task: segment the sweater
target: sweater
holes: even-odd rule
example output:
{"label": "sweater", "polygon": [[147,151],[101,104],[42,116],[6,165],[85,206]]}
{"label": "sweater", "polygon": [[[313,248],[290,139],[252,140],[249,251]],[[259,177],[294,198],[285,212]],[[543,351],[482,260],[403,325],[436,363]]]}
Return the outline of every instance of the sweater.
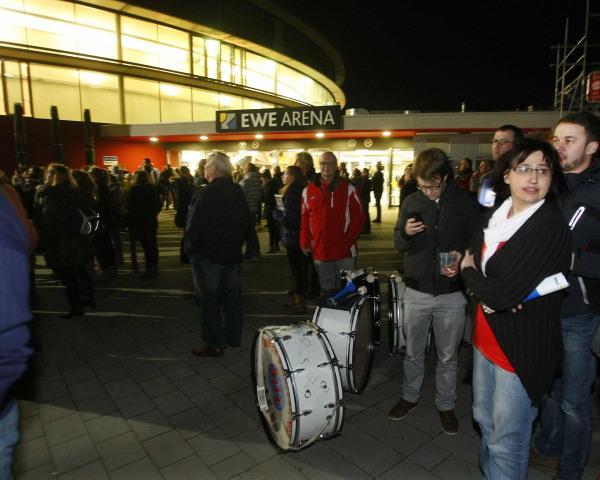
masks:
{"label": "sweater", "polygon": [[[477,269],[467,268],[462,271],[462,279],[479,301],[496,311],[485,315],[490,327],[503,351],[510,362],[534,405],[539,407],[543,395],[548,391],[562,363],[563,346],[559,314],[564,292],[560,291],[522,303],[541,281],[550,275],[560,272],[566,274],[569,270],[571,251],[571,243],[569,231],[563,216],[555,202],[547,201],[486,263],[486,277],[481,274],[481,250],[483,242],[483,230],[479,230],[474,237],[471,248],[474,254]],[[523,309],[511,309],[521,303]]]}

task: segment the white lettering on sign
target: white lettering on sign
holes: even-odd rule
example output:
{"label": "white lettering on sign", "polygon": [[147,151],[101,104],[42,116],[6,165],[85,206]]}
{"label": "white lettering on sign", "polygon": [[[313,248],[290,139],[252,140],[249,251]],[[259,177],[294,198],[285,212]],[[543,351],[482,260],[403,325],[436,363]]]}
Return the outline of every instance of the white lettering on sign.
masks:
{"label": "white lettering on sign", "polygon": [[281,125],[282,127],[287,126],[289,127],[291,125],[291,121],[290,116],[288,112],[284,112],[284,114],[282,118]]}
{"label": "white lettering on sign", "polygon": [[243,113],[240,115],[241,121],[241,127],[244,128],[250,128],[249,119],[249,114]]}
{"label": "white lettering on sign", "polygon": [[301,119],[301,112],[297,111],[293,111],[295,112],[292,112],[292,126],[299,126],[303,125],[301,123],[300,117]]}
{"label": "white lettering on sign", "polygon": [[269,127],[276,127],[277,125],[277,112],[270,112],[269,115]]}

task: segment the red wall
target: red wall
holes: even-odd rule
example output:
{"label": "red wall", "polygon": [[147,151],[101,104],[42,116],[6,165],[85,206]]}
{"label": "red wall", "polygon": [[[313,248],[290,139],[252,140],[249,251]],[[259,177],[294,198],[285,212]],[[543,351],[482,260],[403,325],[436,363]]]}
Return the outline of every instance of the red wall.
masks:
{"label": "red wall", "polygon": [[[102,156],[117,156],[121,167],[130,171],[138,168],[146,157],[151,159],[155,167],[162,169],[166,162],[166,152],[162,146],[142,142],[116,141],[100,138],[98,134],[99,127],[96,123],[94,127],[96,131],[95,137],[96,165],[103,166]],[[51,120],[24,118],[27,148],[27,160],[30,165],[48,165],[52,160]],[[65,163],[72,168],[82,168],[85,164],[85,145],[83,122],[61,121],[60,123],[65,155]],[[12,117],[0,115],[0,169],[10,174],[16,167],[14,134]]]}

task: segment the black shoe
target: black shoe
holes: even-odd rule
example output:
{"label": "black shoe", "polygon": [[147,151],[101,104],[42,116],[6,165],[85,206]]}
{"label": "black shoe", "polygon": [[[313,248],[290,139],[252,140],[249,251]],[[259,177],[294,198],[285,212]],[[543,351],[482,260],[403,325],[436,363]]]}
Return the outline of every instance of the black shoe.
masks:
{"label": "black shoe", "polygon": [[417,406],[417,403],[410,402],[403,399],[401,399],[390,411],[388,414],[388,418],[392,420],[400,420],[404,418],[407,414]]}
{"label": "black shoe", "polygon": [[458,421],[454,413],[454,410],[449,410],[445,411],[438,411],[440,418],[443,430],[447,435],[456,435],[458,431]]}

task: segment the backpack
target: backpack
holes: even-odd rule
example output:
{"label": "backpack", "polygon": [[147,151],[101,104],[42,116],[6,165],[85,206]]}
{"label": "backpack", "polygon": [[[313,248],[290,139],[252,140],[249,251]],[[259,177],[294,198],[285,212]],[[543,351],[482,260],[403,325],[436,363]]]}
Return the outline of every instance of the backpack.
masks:
{"label": "backpack", "polygon": [[82,206],[81,207],[73,206],[69,209],[68,222],[68,228],[70,233],[84,235],[84,236],[93,235],[99,227],[100,223],[100,215],[93,208]]}

